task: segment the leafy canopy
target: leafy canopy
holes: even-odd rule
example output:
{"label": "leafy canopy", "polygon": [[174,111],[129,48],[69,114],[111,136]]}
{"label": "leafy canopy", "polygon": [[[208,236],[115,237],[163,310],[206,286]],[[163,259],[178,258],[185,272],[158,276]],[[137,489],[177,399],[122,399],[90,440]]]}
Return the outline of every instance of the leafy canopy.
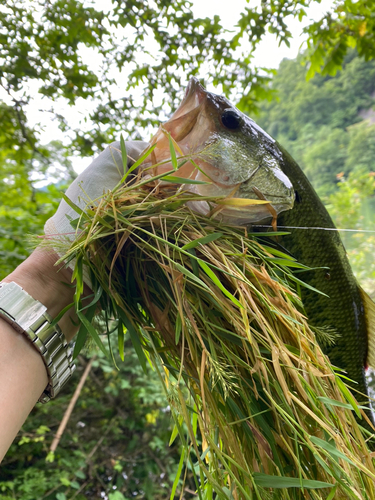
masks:
{"label": "leafy canopy", "polygon": [[[269,85],[269,71],[258,69],[252,63],[253,52],[268,32],[274,33],[279,43],[289,44],[292,35],[288,28],[288,21],[294,17],[301,21],[306,15],[306,8],[321,0],[264,0],[257,7],[251,1],[240,14],[237,25],[231,33],[225,30],[218,16],[195,18],[190,1],[144,0],[110,1],[104,9],[89,1],[69,0],[8,0],[0,7],[0,50],[1,57],[0,78],[4,98],[2,128],[15,127],[14,135],[8,134],[8,140],[35,151],[38,144],[40,128],[37,124],[30,127],[30,105],[36,97],[43,97],[44,111],[51,113],[63,132],[70,132],[70,146],[84,154],[89,154],[109,141],[125,126],[137,137],[139,128],[154,125],[163,118],[164,109],[175,109],[189,75],[202,76],[236,101],[244,111],[253,112],[261,99],[273,96]],[[317,72],[333,75],[341,66],[348,48],[356,47],[360,56],[369,59],[374,57],[374,34],[375,4],[366,0],[337,0],[332,11],[324,14],[320,21],[307,26],[308,48],[306,59],[310,67],[309,76]],[[63,104],[82,111],[82,123],[73,125],[61,112]],[[250,50],[241,50],[242,42],[250,42]]]}

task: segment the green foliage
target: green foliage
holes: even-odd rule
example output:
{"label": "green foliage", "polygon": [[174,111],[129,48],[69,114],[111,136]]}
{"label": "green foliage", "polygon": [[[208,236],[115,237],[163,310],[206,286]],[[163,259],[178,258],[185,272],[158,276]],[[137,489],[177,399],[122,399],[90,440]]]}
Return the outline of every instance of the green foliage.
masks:
{"label": "green foliage", "polygon": [[[128,131],[134,131],[139,127],[149,127],[159,122],[166,104],[174,109],[180,98],[180,89],[184,86],[189,75],[197,75],[206,61],[212,61],[207,77],[217,85],[221,84],[228,94],[237,83],[244,89],[253,83],[253,88],[246,91],[248,104],[257,99],[258,91],[265,93],[266,73],[258,74],[250,65],[250,55],[244,54],[239,58],[237,53],[242,35],[233,37],[230,42],[218,16],[200,19],[193,16],[190,3],[185,0],[170,2],[159,0],[152,3],[141,0],[109,3],[106,12],[78,0],[44,2],[40,0],[24,1],[7,0],[5,7],[0,12],[0,24],[8,27],[0,34],[0,44],[3,62],[0,72],[0,79],[17,116],[18,127],[24,137],[28,137],[26,126],[28,119],[24,111],[25,105],[33,101],[35,90],[47,98],[54,116],[63,131],[68,131],[71,127],[66,118],[53,109],[53,101],[61,101],[74,108],[83,97],[91,106],[83,118],[90,123],[74,130],[72,147],[87,155],[111,140],[127,124]],[[93,56],[100,64],[100,68],[93,68],[88,61]],[[123,88],[125,96],[119,98],[115,83]],[[39,131],[37,125],[30,133],[35,138]],[[161,102],[154,96],[162,92]]]}
{"label": "green foliage", "polygon": [[334,76],[342,65],[349,48],[356,48],[359,55],[367,60],[375,58],[375,5],[372,1],[364,0],[342,0],[335,2],[333,12],[328,12],[317,22],[312,23],[303,30],[309,35],[308,44],[309,50],[308,54],[309,64],[308,77],[312,77],[316,72],[321,72],[326,75]]}
{"label": "green foliage", "polygon": [[[125,349],[125,363],[118,362],[121,371],[116,370],[111,362],[99,353],[54,456],[46,460],[50,444],[86,363],[80,358],[79,366],[72,382],[60,397],[45,406],[39,405],[35,408],[3,462],[0,474],[0,495],[2,499],[36,500],[73,499],[79,500],[101,498],[103,493],[113,500],[136,498],[163,500],[169,497],[178,466],[179,452],[177,445],[167,446],[172,428],[170,411],[156,375],[149,369],[147,375],[142,372],[133,349],[127,342]],[[175,495],[180,495],[180,485]]]}
{"label": "green foliage", "polygon": [[[375,61],[365,62],[351,52],[346,60],[342,70],[335,78],[318,76],[306,82],[306,70],[301,64],[301,59],[282,61],[279,70],[272,83],[273,88],[277,91],[278,99],[261,105],[259,123],[285,147],[299,163],[321,196],[328,195],[336,190],[336,177],[341,171],[347,175],[351,172],[366,170],[369,172],[374,170],[375,126],[373,122],[373,113],[371,107],[374,103],[375,79]],[[362,118],[370,118],[363,122]]]}
{"label": "green foliage", "polygon": [[[71,181],[75,174],[67,157],[67,153],[60,142],[53,142],[43,148],[43,152],[34,150],[29,144],[22,140],[18,145],[12,143],[13,136],[10,130],[10,135],[0,126],[0,188],[0,280],[8,274],[30,254],[30,246],[27,240],[28,234],[42,234],[44,225],[47,219],[53,215],[61,198],[61,190],[65,189],[67,181]],[[56,184],[51,184],[54,180]]]}
{"label": "green foliage", "polygon": [[[369,293],[375,297],[375,265],[374,261],[375,243],[375,181],[374,172],[363,172],[353,172],[347,177],[341,176],[338,183],[338,192],[330,196],[328,202],[328,208],[338,227],[351,229],[355,232],[342,232],[341,237],[346,247],[351,264],[356,276]],[[361,228],[369,232],[360,232]]]}
{"label": "green foliage", "polygon": [[[139,127],[149,129],[163,118],[166,108],[175,109],[181,97],[181,89],[190,75],[202,76],[240,104],[241,109],[247,112],[254,112],[260,100],[273,97],[272,89],[268,86],[270,71],[253,67],[253,52],[268,32],[275,34],[279,43],[288,45],[292,35],[288,28],[288,21],[294,18],[300,21],[306,16],[306,7],[321,0],[265,0],[258,6],[245,6],[232,33],[224,29],[218,16],[195,18],[189,0],[165,1],[129,0],[125,2],[110,1],[104,10],[86,0],[54,0],[47,2],[40,0],[6,0],[0,11],[0,24],[5,27],[0,34],[1,57],[0,80],[4,92],[6,104],[1,126],[15,130],[17,136],[39,150],[40,125],[30,126],[27,106],[39,95],[45,98],[44,110],[57,120],[62,131],[70,133],[70,147],[82,154],[90,154],[112,140],[126,126],[134,137],[139,136]],[[369,60],[374,57],[374,7],[366,0],[338,0],[331,11],[323,16],[321,21],[306,26],[309,48],[305,58],[309,63],[309,77],[320,71],[331,76],[340,68],[350,47],[356,47],[359,55]],[[77,127],[58,111],[61,103],[83,113],[81,125]],[[248,39],[251,48],[245,52],[241,49],[241,44]],[[86,110],[79,107],[83,98],[88,105]],[[324,106],[315,111],[328,113],[330,109]],[[123,95],[117,92],[121,85]]]}

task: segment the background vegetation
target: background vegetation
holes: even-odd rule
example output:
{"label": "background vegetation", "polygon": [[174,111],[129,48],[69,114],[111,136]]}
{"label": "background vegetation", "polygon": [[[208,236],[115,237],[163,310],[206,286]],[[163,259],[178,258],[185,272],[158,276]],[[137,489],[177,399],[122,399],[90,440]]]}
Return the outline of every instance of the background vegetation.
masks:
{"label": "background vegetation", "polygon": [[[284,60],[275,75],[252,66],[252,52],[268,30],[276,33],[280,42],[287,43],[291,35],[286,24],[288,17],[302,18],[310,1],[266,0],[261,9],[250,6],[242,13],[235,33],[225,33],[218,18],[195,19],[187,1],[114,1],[105,13],[87,2],[54,0],[50,2],[7,0],[0,8],[0,81],[4,97],[0,104],[0,280],[29,254],[26,234],[41,234],[45,220],[54,212],[61,197],[60,192],[74,177],[74,156],[91,155],[115,138],[125,124],[133,139],[148,134],[152,125],[163,119],[181,98],[188,76],[195,74],[214,84],[247,112],[251,113],[265,130],[279,140],[298,161],[327,205],[339,228],[375,230],[374,203],[375,181],[375,115],[373,111],[375,91],[374,34],[375,5],[370,2],[345,0],[337,2],[334,12],[307,27],[308,47],[305,55],[295,60]],[[146,378],[137,365],[130,347],[118,373],[99,354],[52,462],[46,460],[51,441],[86,363],[82,358],[74,379],[61,397],[45,406],[37,406],[4,461],[0,474],[0,496],[5,499],[63,499],[107,498],[111,500],[168,498],[178,465],[178,445],[167,446],[171,429],[169,411],[157,382],[151,371]],[[355,273],[368,291],[375,293],[375,233],[342,232]],[[60,128],[59,139],[44,145],[42,129],[33,118],[35,103],[53,118]],[[61,111],[66,106],[82,115],[81,123],[77,126]],[[94,70],[87,62],[93,52],[101,63]],[[242,55],[240,46],[246,39],[251,41],[251,50]],[[182,493],[177,487],[176,497],[194,498],[189,489]],[[150,39],[156,51],[142,58]],[[117,77],[124,83],[119,93]]]}

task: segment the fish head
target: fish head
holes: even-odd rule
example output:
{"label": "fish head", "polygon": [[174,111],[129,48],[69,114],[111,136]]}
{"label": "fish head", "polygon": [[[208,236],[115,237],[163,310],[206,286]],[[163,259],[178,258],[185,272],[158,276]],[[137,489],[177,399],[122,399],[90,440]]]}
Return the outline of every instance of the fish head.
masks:
{"label": "fish head", "polygon": [[158,131],[150,142],[157,145],[145,166],[148,170],[156,165],[153,175],[158,175],[173,168],[170,159],[170,135],[180,156],[195,162],[188,161],[178,169],[177,176],[207,182],[203,184],[185,185],[186,189],[198,195],[206,197],[216,197],[227,201],[232,198],[234,204],[228,203],[222,205],[198,200],[189,202],[191,208],[205,215],[212,214],[226,222],[237,224],[247,224],[257,222],[294,207],[294,192],[292,184],[280,167],[282,153],[276,142],[251,119],[236,108],[224,97],[208,92],[194,76],[189,82],[184,98],[178,108],[168,121],[161,125]]}

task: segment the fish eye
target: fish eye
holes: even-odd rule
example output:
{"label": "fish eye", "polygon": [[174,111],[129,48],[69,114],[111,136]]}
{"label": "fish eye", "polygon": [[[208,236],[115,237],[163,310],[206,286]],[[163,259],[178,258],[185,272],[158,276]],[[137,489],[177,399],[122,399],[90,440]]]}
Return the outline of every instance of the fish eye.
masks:
{"label": "fish eye", "polygon": [[221,121],[222,123],[227,129],[234,130],[238,129],[240,125],[241,121],[239,114],[235,111],[231,109],[227,109],[222,113],[221,117]]}

